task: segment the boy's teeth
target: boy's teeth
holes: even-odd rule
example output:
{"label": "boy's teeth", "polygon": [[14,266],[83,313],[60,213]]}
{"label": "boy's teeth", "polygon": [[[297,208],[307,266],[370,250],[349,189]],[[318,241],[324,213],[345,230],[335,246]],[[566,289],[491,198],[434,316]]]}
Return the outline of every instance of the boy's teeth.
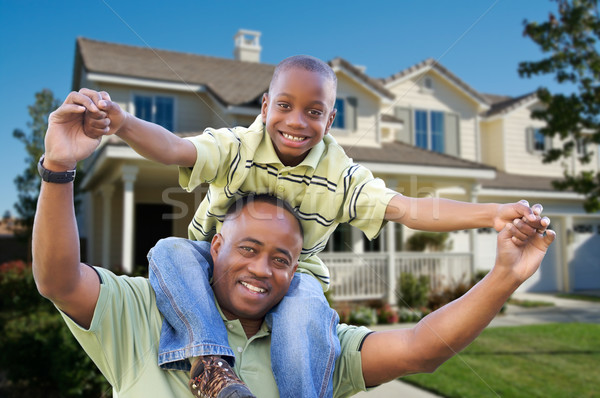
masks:
{"label": "boy's teeth", "polygon": [[285,138],[295,141],[302,141],[306,138],[304,137],[298,137],[294,136],[284,133],[282,133]]}
{"label": "boy's teeth", "polygon": [[241,282],[241,284],[248,288],[250,290],[261,293],[264,293],[266,290],[252,285],[245,282]]}

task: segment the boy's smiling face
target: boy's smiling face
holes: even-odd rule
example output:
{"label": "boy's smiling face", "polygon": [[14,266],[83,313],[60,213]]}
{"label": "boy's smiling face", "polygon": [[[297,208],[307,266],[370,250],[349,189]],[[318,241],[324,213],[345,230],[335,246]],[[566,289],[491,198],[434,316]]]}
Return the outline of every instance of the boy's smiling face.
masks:
{"label": "boy's smiling face", "polygon": [[307,155],[311,148],[318,144],[328,132],[335,117],[334,105],[336,96],[334,83],[328,78],[322,74],[291,66],[288,70],[282,70],[272,83],[268,94],[263,95],[262,111],[262,118],[277,154],[282,163],[287,166],[294,166],[300,163]]}

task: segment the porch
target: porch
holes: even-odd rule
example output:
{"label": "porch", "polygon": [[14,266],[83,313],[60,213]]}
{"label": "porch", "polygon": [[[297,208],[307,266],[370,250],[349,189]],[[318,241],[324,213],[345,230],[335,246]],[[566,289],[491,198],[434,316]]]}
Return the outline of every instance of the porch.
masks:
{"label": "porch", "polygon": [[432,253],[410,252],[361,253],[344,252],[340,253],[320,253],[320,257],[330,269],[332,285],[332,298],[336,301],[383,299],[394,305],[396,301],[395,289],[399,277],[402,272],[412,273],[417,276],[426,275],[430,276],[430,289],[436,289],[446,284],[465,279],[471,279],[473,271],[473,255],[469,253]]}

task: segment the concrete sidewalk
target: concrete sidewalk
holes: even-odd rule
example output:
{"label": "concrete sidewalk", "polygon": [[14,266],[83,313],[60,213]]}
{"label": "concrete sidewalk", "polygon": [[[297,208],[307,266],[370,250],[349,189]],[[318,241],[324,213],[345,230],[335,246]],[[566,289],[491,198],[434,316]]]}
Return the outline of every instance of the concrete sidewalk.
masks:
{"label": "concrete sidewalk", "polygon": [[[570,323],[574,322],[587,323],[600,323],[600,302],[590,302],[578,300],[558,298],[551,295],[532,293],[516,293],[511,297],[521,300],[542,301],[554,303],[553,307],[525,308],[508,304],[505,313],[496,317],[487,327],[518,326],[535,324],[556,323]],[[397,380],[384,384],[369,392],[362,392],[354,396],[360,398],[395,398],[399,397],[418,398],[439,398],[438,395],[425,391],[403,382]],[[395,329],[414,326],[411,324],[402,324],[398,325],[384,325],[370,327],[377,331]]]}

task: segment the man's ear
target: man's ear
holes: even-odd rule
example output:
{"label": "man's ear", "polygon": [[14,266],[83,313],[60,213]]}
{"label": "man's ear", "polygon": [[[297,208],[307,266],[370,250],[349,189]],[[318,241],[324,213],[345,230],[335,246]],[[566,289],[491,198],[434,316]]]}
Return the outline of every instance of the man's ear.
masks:
{"label": "man's ear", "polygon": [[327,123],[325,131],[325,134],[328,134],[333,123],[335,119],[337,113],[337,109],[334,108],[332,112],[330,114]]}
{"label": "man's ear", "polygon": [[268,93],[264,93],[262,97],[261,114],[263,122],[264,123],[266,123],[267,118],[268,98]]}
{"label": "man's ear", "polygon": [[213,263],[215,262],[222,244],[223,243],[223,239],[222,234],[218,233],[213,236],[211,243],[210,252],[213,259]]}

